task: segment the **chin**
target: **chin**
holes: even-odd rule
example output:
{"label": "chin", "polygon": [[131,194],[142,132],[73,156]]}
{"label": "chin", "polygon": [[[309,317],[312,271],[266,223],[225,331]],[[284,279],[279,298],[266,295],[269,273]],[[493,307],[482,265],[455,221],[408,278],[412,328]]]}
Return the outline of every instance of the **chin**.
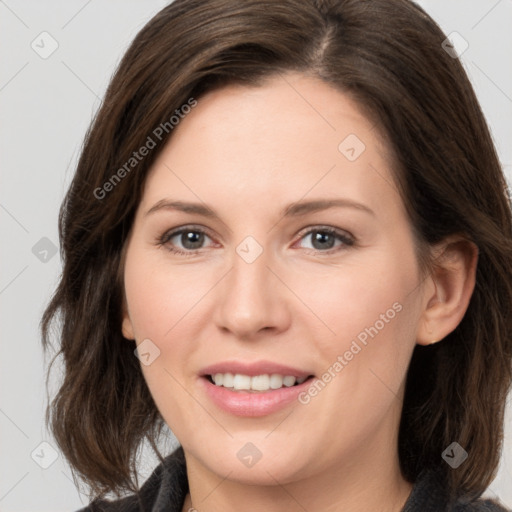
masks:
{"label": "chin", "polygon": [[276,437],[273,443],[266,440],[257,441],[256,436],[245,436],[232,438],[229,443],[217,444],[217,449],[205,453],[202,449],[194,450],[194,456],[202,465],[222,479],[227,477],[230,481],[234,481],[242,484],[257,485],[267,485],[286,484],[302,478],[311,471],[312,461],[308,460],[300,442],[296,447],[292,446],[283,439]]}

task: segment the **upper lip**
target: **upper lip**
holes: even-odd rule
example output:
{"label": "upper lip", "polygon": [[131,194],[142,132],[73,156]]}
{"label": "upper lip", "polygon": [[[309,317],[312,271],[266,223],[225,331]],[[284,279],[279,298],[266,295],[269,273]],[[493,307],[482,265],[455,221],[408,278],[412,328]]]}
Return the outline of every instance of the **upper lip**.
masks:
{"label": "upper lip", "polygon": [[237,361],[226,361],[210,365],[202,369],[200,373],[203,376],[214,375],[218,373],[225,373],[238,374],[250,376],[254,376],[268,374],[278,374],[284,376],[307,377],[313,374],[307,371],[281,364],[268,361],[245,362]]}

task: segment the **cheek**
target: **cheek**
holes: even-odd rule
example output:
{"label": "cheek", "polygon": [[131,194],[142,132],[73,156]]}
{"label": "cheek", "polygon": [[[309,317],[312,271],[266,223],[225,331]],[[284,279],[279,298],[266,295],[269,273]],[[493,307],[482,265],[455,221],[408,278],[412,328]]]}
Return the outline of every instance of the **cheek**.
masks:
{"label": "cheek", "polygon": [[190,396],[186,389],[189,375],[185,375],[187,368],[186,362],[194,350],[195,336],[193,331],[197,328],[198,305],[207,288],[207,283],[199,284],[184,266],[178,271],[165,264],[165,259],[159,251],[157,259],[142,248],[134,245],[128,253],[125,268],[125,289],[131,323],[140,354],[150,352],[150,360],[145,362],[141,356],[141,368],[148,387],[159,410],[167,423],[172,426],[175,434],[186,438],[182,427],[194,423],[194,408],[190,406]]}
{"label": "cheek", "polygon": [[331,273],[323,279],[312,280],[302,284],[302,295],[308,298],[308,305],[325,326],[325,335],[319,338],[334,349],[342,348],[346,341],[358,339],[363,343],[370,337],[387,338],[383,335],[400,329],[411,310],[405,307],[413,296],[414,287],[417,282],[416,268],[412,260],[397,259],[382,252],[380,254],[370,255],[366,263],[362,261]]}
{"label": "cheek", "polygon": [[180,266],[169,264],[163,249],[149,253],[141,244],[135,246],[128,252],[125,267],[125,287],[129,313],[137,345],[151,341],[150,346],[156,356],[149,365],[141,364],[145,379],[159,409],[167,420],[171,417],[171,411],[180,410],[181,417],[187,417],[186,405],[190,403],[190,397],[185,389],[187,380],[196,378],[195,372],[197,368],[190,364],[199,349],[200,334],[211,317],[204,309],[208,307],[207,294],[218,280],[219,272],[198,272],[197,267],[188,264]]}
{"label": "cheek", "polygon": [[317,375],[318,383],[301,399],[306,408],[310,407],[318,428],[331,436],[331,430],[335,424],[341,441],[349,438],[362,440],[381,424],[389,408],[400,403],[396,398],[400,396],[410,358],[415,344],[415,331],[419,313],[418,294],[414,293],[418,277],[414,257],[396,259],[392,252],[382,251],[377,259],[372,254],[373,265],[353,265],[349,272],[340,272],[338,277],[331,277],[319,291],[318,282],[302,293],[308,292],[311,308],[317,312],[331,332],[324,327],[315,342],[315,353],[320,356],[322,373]]}
{"label": "cheek", "polygon": [[[416,326],[419,318],[418,283],[418,270],[414,253],[397,255],[390,245],[389,249],[367,254],[367,259],[362,259],[325,279],[325,286],[319,287],[317,281],[304,290],[310,305],[329,329],[324,328],[316,340],[316,353],[320,355],[324,373],[318,377],[326,384],[325,403],[350,403],[355,418],[360,411],[362,424],[369,407],[377,416],[401,390],[415,342]],[[332,408],[338,412],[332,414],[344,416],[337,408]],[[323,384],[319,383],[318,389],[323,389]]]}
{"label": "cheek", "polygon": [[180,268],[176,268],[166,262],[163,247],[150,256],[141,249],[135,248],[128,255],[125,268],[125,286],[128,308],[135,335],[137,341],[148,338],[161,342],[174,336],[174,332],[190,324],[190,319],[194,317],[196,307],[208,291],[210,284],[203,279],[199,279],[198,272],[191,267],[184,265]]}

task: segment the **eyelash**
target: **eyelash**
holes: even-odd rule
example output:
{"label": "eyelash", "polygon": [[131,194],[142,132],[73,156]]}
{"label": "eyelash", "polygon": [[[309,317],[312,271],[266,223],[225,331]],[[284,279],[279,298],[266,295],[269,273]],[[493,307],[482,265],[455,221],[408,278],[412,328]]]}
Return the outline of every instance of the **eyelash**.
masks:
{"label": "eyelash", "polygon": [[[199,256],[201,249],[191,250],[182,250],[175,247],[171,247],[167,244],[171,239],[178,235],[189,232],[203,234],[212,239],[208,232],[202,228],[197,226],[186,226],[173,230],[167,231],[157,238],[156,245],[160,247],[164,247],[172,253],[186,257]],[[335,237],[342,242],[343,245],[323,251],[315,249],[306,249],[306,253],[329,255],[340,251],[354,245],[355,241],[353,237],[332,227],[326,226],[314,226],[300,236],[299,241],[315,232],[322,233],[326,233]]]}

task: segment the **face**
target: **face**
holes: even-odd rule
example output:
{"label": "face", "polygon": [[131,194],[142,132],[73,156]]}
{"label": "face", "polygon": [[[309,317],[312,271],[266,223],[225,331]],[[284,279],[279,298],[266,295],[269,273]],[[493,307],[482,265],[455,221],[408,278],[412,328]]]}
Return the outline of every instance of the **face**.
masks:
{"label": "face", "polygon": [[150,171],[127,245],[124,276],[126,303],[122,334],[138,344],[143,374],[161,414],[186,451],[187,459],[218,475],[243,482],[262,483],[289,482],[370,461],[396,442],[405,375],[415,342],[421,307],[421,281],[411,227],[394,182],[391,158],[375,127],[347,96],[319,80],[295,73],[269,80],[261,87],[228,86],[198,99],[198,104],[180,123]]}

